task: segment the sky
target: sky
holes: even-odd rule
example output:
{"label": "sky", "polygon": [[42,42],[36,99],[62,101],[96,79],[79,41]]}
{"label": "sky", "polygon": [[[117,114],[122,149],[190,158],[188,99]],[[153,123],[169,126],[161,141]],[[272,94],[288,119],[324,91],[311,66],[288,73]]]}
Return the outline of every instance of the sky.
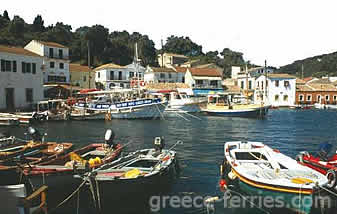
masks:
{"label": "sky", "polygon": [[148,35],[155,43],[158,50],[161,46],[161,39],[165,41],[170,35],[181,36],[187,36],[193,41],[203,47],[203,52],[218,50],[220,53],[225,47],[232,50],[242,52],[245,60],[258,65],[263,65],[266,59],[268,65],[279,67],[290,63],[294,61],[317,55],[330,53],[337,51],[337,1],[333,0],[212,0],[203,1],[181,0],[170,0],[166,1],[160,0],[117,0],[75,1],[67,0],[49,1],[43,0],[26,1],[13,0],[1,2],[0,13],[7,10],[11,19],[14,15],[18,15],[30,24],[39,13],[42,17],[46,26],[60,22],[71,25],[74,30],[82,26],[102,25],[111,31],[120,31],[137,32]]}

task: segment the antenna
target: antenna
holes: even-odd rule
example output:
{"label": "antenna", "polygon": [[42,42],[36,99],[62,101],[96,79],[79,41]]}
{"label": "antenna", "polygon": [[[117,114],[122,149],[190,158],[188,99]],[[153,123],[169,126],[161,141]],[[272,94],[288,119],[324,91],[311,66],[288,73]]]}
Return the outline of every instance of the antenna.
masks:
{"label": "antenna", "polygon": [[303,80],[304,76],[304,65],[302,63],[301,68],[301,77]]}
{"label": "antenna", "polygon": [[264,67],[265,71],[266,76],[265,74],[266,78],[265,89],[265,94],[266,100],[267,102],[267,97],[268,83],[268,77],[267,64],[267,60],[265,60],[265,69]]}

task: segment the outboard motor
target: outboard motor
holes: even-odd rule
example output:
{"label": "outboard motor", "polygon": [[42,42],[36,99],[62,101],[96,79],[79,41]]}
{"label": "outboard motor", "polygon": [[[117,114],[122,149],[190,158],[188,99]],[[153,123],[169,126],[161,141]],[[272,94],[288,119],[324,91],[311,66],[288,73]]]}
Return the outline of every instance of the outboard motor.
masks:
{"label": "outboard motor", "polygon": [[28,127],[28,133],[31,137],[34,142],[42,142],[42,137],[43,137],[41,133],[39,131],[32,127]]}
{"label": "outboard motor", "polygon": [[328,143],[323,143],[319,145],[319,148],[318,155],[322,160],[323,161],[327,161],[328,159],[328,155],[332,149],[332,144]]}
{"label": "outboard motor", "polygon": [[154,148],[156,152],[160,152],[161,154],[163,147],[164,149],[165,144],[164,139],[164,137],[155,137],[154,142]]}
{"label": "outboard motor", "polygon": [[111,129],[107,129],[105,135],[105,143],[109,145],[110,147],[114,148],[115,146],[114,140],[115,136],[115,134]]}

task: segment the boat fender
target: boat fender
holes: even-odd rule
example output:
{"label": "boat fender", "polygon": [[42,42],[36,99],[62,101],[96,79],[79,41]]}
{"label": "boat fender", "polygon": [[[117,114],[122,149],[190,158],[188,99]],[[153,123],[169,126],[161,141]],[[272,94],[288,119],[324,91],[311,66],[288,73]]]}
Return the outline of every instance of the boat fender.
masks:
{"label": "boat fender", "polygon": [[329,188],[334,188],[336,185],[337,178],[336,175],[336,171],[329,169],[326,175],[326,178],[327,176],[329,182],[328,182],[326,186]]}
{"label": "boat fender", "polygon": [[228,173],[228,178],[232,180],[235,180],[237,177],[237,175],[232,171]]}

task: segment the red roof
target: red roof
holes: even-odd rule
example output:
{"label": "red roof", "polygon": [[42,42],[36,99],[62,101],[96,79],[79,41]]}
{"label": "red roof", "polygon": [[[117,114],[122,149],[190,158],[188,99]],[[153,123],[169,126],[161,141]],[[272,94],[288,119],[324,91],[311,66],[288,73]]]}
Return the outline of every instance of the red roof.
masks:
{"label": "red roof", "polygon": [[194,77],[195,76],[201,76],[216,77],[220,77],[222,76],[218,71],[217,69],[213,68],[188,68],[188,69]]}
{"label": "red roof", "polygon": [[175,68],[177,72],[185,73],[187,70],[187,68],[185,67],[175,67]]}

